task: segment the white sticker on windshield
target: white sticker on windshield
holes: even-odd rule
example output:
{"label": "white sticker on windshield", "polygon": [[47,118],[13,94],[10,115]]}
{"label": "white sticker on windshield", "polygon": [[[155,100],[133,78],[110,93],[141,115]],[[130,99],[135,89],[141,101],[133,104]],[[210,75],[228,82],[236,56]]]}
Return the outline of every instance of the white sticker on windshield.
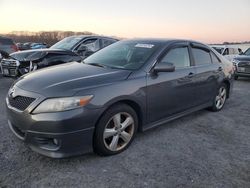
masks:
{"label": "white sticker on windshield", "polygon": [[152,44],[136,44],[135,47],[146,48],[151,48],[155,46]]}

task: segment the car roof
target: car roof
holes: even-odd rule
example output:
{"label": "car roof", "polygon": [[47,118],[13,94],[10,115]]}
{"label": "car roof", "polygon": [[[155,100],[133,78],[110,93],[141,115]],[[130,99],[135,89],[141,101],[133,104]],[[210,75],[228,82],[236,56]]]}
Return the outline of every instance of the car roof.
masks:
{"label": "car roof", "polygon": [[96,38],[94,37],[101,38],[105,38],[109,39],[118,40],[117,38],[105,36],[99,35],[73,35],[68,37],[79,37],[83,39],[86,38]]}
{"label": "car roof", "polygon": [[149,42],[153,43],[164,44],[178,42],[185,42],[196,43],[205,45],[207,45],[200,42],[192,40],[186,39],[181,39],[165,38],[135,38],[133,39],[127,39],[124,41],[133,41],[138,42],[151,43]]}

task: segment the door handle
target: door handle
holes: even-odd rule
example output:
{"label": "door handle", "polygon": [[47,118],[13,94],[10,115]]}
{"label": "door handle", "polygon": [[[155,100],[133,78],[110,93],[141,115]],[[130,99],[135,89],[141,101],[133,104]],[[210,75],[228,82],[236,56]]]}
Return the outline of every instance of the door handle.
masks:
{"label": "door handle", "polygon": [[195,73],[191,72],[188,74],[188,78],[191,78],[195,75],[193,74]]}

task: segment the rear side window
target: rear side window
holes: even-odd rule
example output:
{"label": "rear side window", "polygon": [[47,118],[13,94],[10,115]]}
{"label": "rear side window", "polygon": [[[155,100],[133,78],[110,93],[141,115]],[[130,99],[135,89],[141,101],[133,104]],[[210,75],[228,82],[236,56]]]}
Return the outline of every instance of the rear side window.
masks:
{"label": "rear side window", "polygon": [[4,38],[0,38],[0,44],[5,45],[13,45],[13,41],[10,39]]}
{"label": "rear side window", "polygon": [[190,61],[188,49],[187,47],[179,47],[177,48],[171,49],[162,59],[160,62],[161,63],[173,63],[176,68],[180,68],[189,67],[190,65]]}
{"label": "rear side window", "polygon": [[194,59],[196,66],[199,65],[197,66],[202,65],[208,65],[212,63],[211,59],[210,54],[208,51],[198,48],[192,48],[192,52],[193,52]]}

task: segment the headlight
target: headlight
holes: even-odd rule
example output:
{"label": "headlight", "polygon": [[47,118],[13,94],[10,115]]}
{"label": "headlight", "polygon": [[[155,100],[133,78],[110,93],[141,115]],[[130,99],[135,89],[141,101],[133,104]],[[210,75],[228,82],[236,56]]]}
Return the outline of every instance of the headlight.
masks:
{"label": "headlight", "polygon": [[90,96],[76,97],[57,98],[54,98],[48,99],[44,101],[39,105],[37,106],[33,112],[33,114],[43,113],[56,112],[65,111],[77,108],[82,107],[88,104],[93,97],[93,95],[88,95]]}
{"label": "headlight", "polygon": [[232,59],[234,60],[232,61],[235,66],[237,66],[240,61],[236,59]]}

